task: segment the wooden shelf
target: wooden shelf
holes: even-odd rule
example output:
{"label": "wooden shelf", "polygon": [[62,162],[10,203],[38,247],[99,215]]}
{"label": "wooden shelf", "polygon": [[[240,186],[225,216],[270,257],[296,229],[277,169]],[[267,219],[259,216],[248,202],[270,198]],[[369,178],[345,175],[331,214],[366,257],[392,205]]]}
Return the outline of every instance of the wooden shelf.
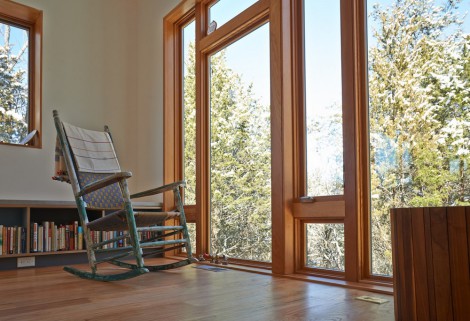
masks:
{"label": "wooden shelf", "polygon": [[[69,201],[26,200],[0,200],[0,225],[11,227],[24,227],[26,231],[25,245],[25,253],[5,254],[0,255],[0,270],[16,268],[16,259],[23,257],[36,257],[40,258],[41,266],[68,264],[71,260],[75,263],[78,258],[86,260],[86,250],[69,250],[38,252],[31,252],[31,223],[41,223],[46,221],[64,225],[71,224],[75,221],[79,221],[79,217],[75,202]],[[161,210],[161,203],[149,202],[135,202],[133,205],[135,210],[157,211]],[[97,218],[108,214],[103,210],[94,210],[93,215]],[[62,255],[63,259],[58,260]],[[46,261],[49,260],[50,264]]]}

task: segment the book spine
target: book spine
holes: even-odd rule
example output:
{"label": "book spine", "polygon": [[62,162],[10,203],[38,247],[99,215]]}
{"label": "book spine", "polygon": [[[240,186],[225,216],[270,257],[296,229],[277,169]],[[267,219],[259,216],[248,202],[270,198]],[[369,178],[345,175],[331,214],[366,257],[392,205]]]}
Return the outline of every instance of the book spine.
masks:
{"label": "book spine", "polygon": [[36,222],[34,223],[33,224],[33,248],[32,246],[33,252],[38,252],[38,223]]}
{"label": "book spine", "polygon": [[46,221],[44,221],[43,224],[43,251],[46,252],[48,251],[49,227],[49,223]]}
{"label": "book spine", "polygon": [[83,250],[83,230],[81,226],[78,226],[78,230],[77,228],[78,234],[78,250]]}
{"label": "book spine", "polygon": [[49,252],[54,251],[53,246],[54,248],[54,241],[53,243],[54,237],[54,222],[49,222],[49,230],[47,236],[48,240],[47,240],[49,244]]}
{"label": "book spine", "polygon": [[43,231],[44,229],[42,225],[38,225],[38,252],[43,252]]}
{"label": "book spine", "polygon": [[26,243],[27,239],[26,234],[27,232],[25,227],[22,227],[21,230],[21,253],[26,253]]}
{"label": "book spine", "polygon": [[65,225],[65,250],[70,250],[69,246],[70,238],[70,229],[69,225]]}
{"label": "book spine", "polygon": [[65,249],[65,226],[63,225],[61,225],[60,240],[60,248],[63,252]]}
{"label": "book spine", "polygon": [[9,254],[13,254],[14,252],[14,231],[12,227],[8,227],[9,239]]}
{"label": "book spine", "polygon": [[55,251],[58,251],[59,249],[59,235],[58,226],[56,225],[54,225],[54,245]]}
{"label": "book spine", "polygon": [[63,252],[65,249],[65,225],[61,225],[60,230],[61,230],[60,233],[60,248]]}
{"label": "book spine", "polygon": [[33,235],[34,231],[33,233],[33,227],[34,223],[30,223],[30,252],[34,252],[33,245],[33,239],[34,241]]}
{"label": "book spine", "polygon": [[21,252],[22,241],[21,236],[22,238],[22,229],[21,227],[17,227],[16,230],[16,244],[15,253],[19,254],[23,252]]}
{"label": "book spine", "polygon": [[69,230],[70,228],[69,244],[69,248],[70,250],[74,250],[75,248],[75,244],[74,246],[75,240],[75,235],[74,224],[70,224]]}
{"label": "book spine", "polygon": [[48,233],[48,250],[49,252],[52,251],[52,239],[53,241],[52,234],[53,230],[54,222],[49,222]]}
{"label": "book spine", "polygon": [[78,250],[78,221],[74,221],[74,250]]}
{"label": "book spine", "polygon": [[3,255],[3,225],[0,225],[0,255]]}
{"label": "book spine", "polygon": [[3,255],[8,254],[8,235],[7,228],[5,225],[3,228],[3,244],[2,249]]}

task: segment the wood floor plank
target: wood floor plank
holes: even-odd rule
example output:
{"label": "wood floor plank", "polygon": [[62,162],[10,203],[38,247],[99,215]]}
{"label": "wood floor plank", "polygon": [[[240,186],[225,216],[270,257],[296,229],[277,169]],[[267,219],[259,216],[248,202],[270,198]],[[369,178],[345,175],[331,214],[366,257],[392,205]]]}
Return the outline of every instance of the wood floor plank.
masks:
{"label": "wood floor plank", "polygon": [[[233,270],[213,272],[187,266],[174,270],[146,274],[133,279],[111,283],[84,280],[64,272],[60,267],[54,267],[6,271],[0,271],[0,320],[46,320],[50,321],[65,320],[114,321],[119,320],[224,320],[261,320],[300,321],[305,320],[390,321],[394,319],[393,296],[361,291]],[[356,300],[359,295],[368,295],[386,299],[390,301],[381,305]]]}

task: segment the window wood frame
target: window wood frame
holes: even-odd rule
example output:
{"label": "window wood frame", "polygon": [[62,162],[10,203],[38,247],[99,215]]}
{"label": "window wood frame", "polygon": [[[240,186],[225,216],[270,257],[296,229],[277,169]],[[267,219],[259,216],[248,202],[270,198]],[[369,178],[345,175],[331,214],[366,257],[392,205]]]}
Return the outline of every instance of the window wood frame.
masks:
{"label": "window wood frame", "polygon": [[[183,118],[183,107],[182,56],[183,28],[195,18],[195,14],[194,3],[188,1],[182,3],[169,13],[164,19],[164,79],[164,89],[163,99],[165,108],[163,112],[164,126],[164,135],[163,148],[164,152],[163,163],[163,178],[164,184],[168,184],[172,182],[184,179],[183,166],[183,130],[182,126]],[[184,206],[186,217],[188,223],[196,223],[196,227],[198,226],[196,205]],[[163,195],[163,212],[174,208],[175,202],[172,195],[167,193]],[[177,255],[181,252],[176,250],[165,253],[165,255]]]}
{"label": "window wood frame", "polygon": [[391,286],[392,278],[372,275],[370,265],[369,170],[367,108],[367,65],[365,0],[341,0],[341,36],[343,139],[344,179],[344,196],[330,196],[306,197],[306,167],[305,136],[304,79],[303,0],[294,0],[292,9],[295,17],[293,44],[296,58],[293,62],[296,74],[296,96],[301,98],[297,99],[297,137],[296,141],[298,153],[296,159],[296,199],[294,203],[294,214],[296,221],[296,272],[322,276],[330,274],[328,270],[305,268],[302,252],[305,247],[305,241],[297,235],[302,235],[303,222],[309,219],[313,222],[320,222],[326,220],[333,220],[337,223],[344,222],[345,244],[345,267],[344,280],[352,282],[369,283]]}
{"label": "window wood frame", "polygon": [[[182,139],[181,135],[182,117],[181,103],[180,99],[182,91],[181,84],[181,66],[176,66],[181,59],[181,36],[178,30],[189,18],[184,18],[190,16],[195,17],[196,25],[196,161],[198,165],[196,173],[196,205],[186,208],[191,212],[188,222],[195,218],[197,239],[196,244],[199,254],[210,252],[210,227],[209,223],[210,193],[210,154],[209,131],[210,122],[209,89],[209,56],[224,47],[236,41],[269,20],[269,10],[270,0],[260,0],[207,36],[207,20],[208,8],[214,1],[184,1],[165,17],[165,72],[164,125],[165,141],[164,172],[165,182],[182,178]],[[247,260],[236,260],[240,264],[249,265],[253,262]],[[170,199],[165,199],[163,203],[172,204]],[[253,263],[265,267],[265,263]]]}
{"label": "window wood frame", "polygon": [[35,138],[30,141],[27,145],[23,145],[10,143],[0,143],[0,145],[40,148],[42,147],[42,121],[41,117],[42,101],[42,45],[43,15],[42,11],[28,6],[10,1],[0,1],[0,20],[4,21],[9,24],[28,30],[28,39],[29,43],[28,54],[28,80],[29,84],[28,89],[29,116],[28,123],[28,133],[37,130]]}
{"label": "window wood frame", "polygon": [[[197,55],[200,59],[199,62],[201,73],[196,75],[196,82],[202,83],[200,106],[199,110],[202,120],[200,124],[197,119],[197,125],[201,130],[201,140],[198,140],[197,151],[204,155],[199,167],[200,179],[200,190],[204,191],[201,196],[201,202],[204,202],[201,211],[200,219],[206,227],[204,238],[205,245],[204,249],[205,253],[210,253],[210,162],[210,61],[210,56],[242,38],[256,29],[269,21],[269,0],[259,0],[257,2],[233,18],[211,33],[207,35],[207,23],[201,23],[202,36],[201,40],[196,47]],[[270,263],[254,261],[236,258],[230,258],[231,262],[242,265],[266,268],[272,265]],[[203,20],[207,22],[208,10],[213,1],[203,1],[201,5]]]}
{"label": "window wood frame", "polygon": [[346,276],[345,271],[334,270],[330,269],[310,267],[306,266],[306,253],[307,247],[305,242],[306,238],[306,224],[343,224],[344,227],[344,220],[341,218],[324,218],[320,218],[298,219],[296,224],[300,232],[297,235],[296,244],[298,248],[297,255],[299,258],[300,264],[296,266],[296,272],[298,273],[336,279],[345,280]]}
{"label": "window wood frame", "polygon": [[[210,72],[208,58],[211,54],[235,41],[266,21],[269,21],[271,86],[271,138],[272,176],[272,263],[263,266],[280,275],[307,274],[313,277],[341,279],[348,286],[357,286],[364,289],[384,285],[390,288],[392,279],[372,276],[370,272],[369,183],[367,108],[367,72],[365,0],[341,0],[341,58],[342,66],[344,194],[337,196],[320,196],[306,199],[305,117],[303,0],[260,0],[210,34],[206,35],[208,8],[215,0],[187,0],[182,2],[165,18],[164,109],[165,138],[164,171],[165,183],[182,178],[181,124],[182,120],[180,104],[181,90],[181,68],[174,65],[180,60],[175,27],[190,15],[196,19],[196,161],[198,165],[196,173],[196,205],[188,208],[189,222],[196,222],[197,248],[199,253],[210,252],[210,234],[209,215],[210,204],[209,83]],[[306,268],[301,253],[305,247],[301,229],[305,222],[319,223],[328,222],[344,224],[345,250],[345,272],[333,273],[328,270]],[[237,264],[253,265],[250,261],[236,260]],[[171,204],[171,200],[165,199],[164,204]]]}

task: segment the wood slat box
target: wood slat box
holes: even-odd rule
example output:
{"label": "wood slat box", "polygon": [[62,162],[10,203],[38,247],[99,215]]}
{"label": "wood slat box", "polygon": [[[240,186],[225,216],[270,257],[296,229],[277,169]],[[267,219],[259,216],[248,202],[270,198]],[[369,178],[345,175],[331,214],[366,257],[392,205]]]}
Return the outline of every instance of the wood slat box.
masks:
{"label": "wood slat box", "polygon": [[416,320],[433,321],[470,320],[470,267],[469,263],[470,251],[470,207],[409,208],[391,209],[394,282],[395,310],[395,319],[401,321],[412,321]]}

